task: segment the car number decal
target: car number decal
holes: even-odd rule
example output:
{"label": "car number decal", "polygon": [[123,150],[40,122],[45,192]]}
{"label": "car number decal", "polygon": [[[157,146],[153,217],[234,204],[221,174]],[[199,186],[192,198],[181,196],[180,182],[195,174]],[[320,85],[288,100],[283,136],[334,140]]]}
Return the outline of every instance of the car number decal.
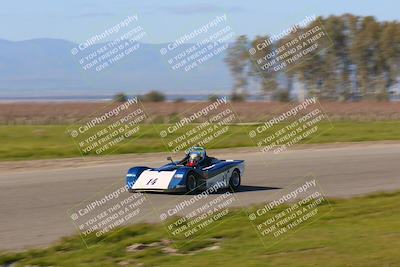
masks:
{"label": "car number decal", "polygon": [[159,178],[151,178],[151,180],[150,178],[146,184],[147,185],[152,185],[156,184],[156,183],[158,179]]}

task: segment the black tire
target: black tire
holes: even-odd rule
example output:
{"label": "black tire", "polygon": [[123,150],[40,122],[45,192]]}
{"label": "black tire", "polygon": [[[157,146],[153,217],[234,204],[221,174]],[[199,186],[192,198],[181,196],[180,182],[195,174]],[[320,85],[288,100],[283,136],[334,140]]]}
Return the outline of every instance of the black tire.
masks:
{"label": "black tire", "polygon": [[232,173],[230,178],[229,181],[229,188],[231,192],[234,192],[239,191],[241,183],[241,178],[240,173],[236,168]]}
{"label": "black tire", "polygon": [[195,174],[191,173],[189,173],[187,178],[186,185],[187,192],[195,192],[197,187],[198,187],[198,180]]}

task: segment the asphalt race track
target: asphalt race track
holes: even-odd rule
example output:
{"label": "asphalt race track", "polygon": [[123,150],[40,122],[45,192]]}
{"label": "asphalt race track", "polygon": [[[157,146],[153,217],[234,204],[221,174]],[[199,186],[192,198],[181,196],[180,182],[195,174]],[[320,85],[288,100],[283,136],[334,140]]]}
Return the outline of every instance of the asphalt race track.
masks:
{"label": "asphalt race track", "polygon": [[[159,166],[167,161],[158,154],[144,157],[123,156],[118,162],[92,164],[88,166],[65,167],[56,165],[63,161],[55,161],[53,168],[31,168],[27,170],[3,170],[0,176],[0,250],[20,249],[35,246],[44,246],[59,239],[60,237],[77,233],[67,212],[70,208],[102,191],[112,184],[123,185],[125,173],[130,166],[138,165]],[[242,206],[271,200],[275,194],[294,182],[312,174],[327,197],[348,197],[375,192],[400,190],[400,143],[365,143],[334,146],[313,146],[276,155],[270,154],[262,154],[254,149],[228,149],[215,152],[209,151],[209,155],[227,159],[246,159],[246,173],[242,180],[243,190],[235,194]],[[180,195],[150,194],[152,206],[160,210],[192,196]],[[146,221],[160,222],[158,213],[148,206]]]}

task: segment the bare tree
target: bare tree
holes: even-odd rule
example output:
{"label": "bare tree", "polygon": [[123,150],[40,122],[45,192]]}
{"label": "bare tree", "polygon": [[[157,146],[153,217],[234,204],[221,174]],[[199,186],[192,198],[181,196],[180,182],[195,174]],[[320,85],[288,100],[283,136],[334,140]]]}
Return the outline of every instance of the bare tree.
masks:
{"label": "bare tree", "polygon": [[245,94],[248,82],[247,70],[248,64],[248,40],[246,36],[243,35],[238,37],[236,41],[230,46],[227,52],[227,55],[225,59],[233,76],[234,80],[234,86],[232,94],[234,95]]}

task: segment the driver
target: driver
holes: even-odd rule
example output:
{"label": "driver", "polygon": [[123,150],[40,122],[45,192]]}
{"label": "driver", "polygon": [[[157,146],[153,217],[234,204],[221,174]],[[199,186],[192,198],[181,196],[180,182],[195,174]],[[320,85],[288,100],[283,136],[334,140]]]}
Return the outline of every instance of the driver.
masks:
{"label": "driver", "polygon": [[199,165],[203,165],[204,159],[207,158],[205,149],[202,147],[194,147],[190,148],[184,160],[183,161],[185,162],[186,166],[191,167],[198,167]]}
{"label": "driver", "polygon": [[187,166],[192,167],[197,167],[197,166],[199,163],[203,158],[201,154],[197,152],[192,152],[189,155],[189,157],[188,161]]}

